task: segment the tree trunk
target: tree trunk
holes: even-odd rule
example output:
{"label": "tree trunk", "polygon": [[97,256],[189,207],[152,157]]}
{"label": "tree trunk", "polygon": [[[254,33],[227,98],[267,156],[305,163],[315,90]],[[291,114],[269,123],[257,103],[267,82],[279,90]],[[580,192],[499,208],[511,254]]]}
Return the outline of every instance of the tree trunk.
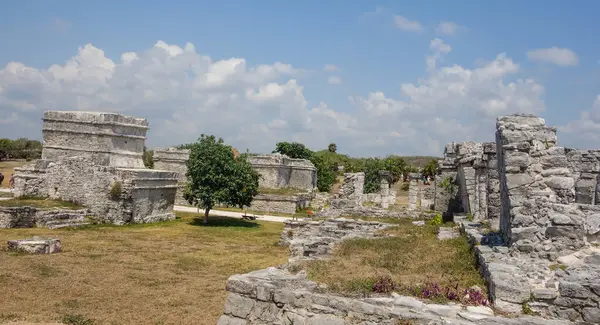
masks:
{"label": "tree trunk", "polygon": [[208,207],[206,210],[205,208],[204,220],[204,224],[207,224],[208,222],[208,218],[210,209]]}

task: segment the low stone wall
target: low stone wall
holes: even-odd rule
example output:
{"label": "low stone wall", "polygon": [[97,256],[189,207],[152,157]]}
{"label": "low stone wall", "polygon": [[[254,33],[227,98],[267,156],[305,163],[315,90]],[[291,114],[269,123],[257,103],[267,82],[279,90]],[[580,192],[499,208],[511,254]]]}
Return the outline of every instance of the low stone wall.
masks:
{"label": "low stone wall", "polygon": [[249,209],[264,212],[272,212],[288,214],[292,214],[296,213],[298,209],[303,209],[308,208],[312,198],[312,195],[289,195],[260,194],[255,196]]}
{"label": "low stone wall", "polygon": [[436,212],[427,210],[420,210],[408,209],[407,206],[392,210],[384,209],[377,207],[356,206],[352,207],[337,207],[333,206],[324,209],[313,215],[318,218],[354,217],[385,218],[423,218],[428,219],[435,216]]}
{"label": "low stone wall", "polygon": [[379,236],[378,232],[387,228],[390,225],[377,222],[364,221],[340,218],[341,219],[330,219],[323,221],[286,221],[284,229],[281,236],[280,244],[290,248],[290,255],[289,259],[290,263],[302,260],[320,259],[330,255],[335,244],[345,239],[355,237],[370,238]]}
{"label": "low stone wall", "polygon": [[501,235],[496,233],[487,233],[480,223],[457,219],[461,227],[475,246],[475,253],[479,263],[481,272],[488,284],[490,299],[499,311],[521,313],[525,305],[532,312],[547,317],[553,317],[596,324],[600,323],[600,287],[597,281],[600,277],[600,249],[591,247],[568,256],[561,257],[555,262],[532,255],[521,254],[505,246]]}
{"label": "low stone wall", "polygon": [[[304,271],[294,274],[285,269],[274,267],[240,275],[234,275],[229,278],[226,288],[228,292],[223,313],[217,325],[260,325],[264,324],[357,325],[375,324],[396,325],[405,322],[412,324],[476,324],[487,325],[496,324],[565,325],[574,323],[564,320],[555,320],[526,316],[515,318],[495,316],[492,308],[480,306],[464,306],[456,304],[443,305],[426,303],[415,298],[396,294],[384,296],[380,295],[367,298],[352,298],[324,292],[317,283],[308,280]],[[385,229],[386,224],[351,220],[340,219],[318,222],[288,222],[283,232],[281,243],[290,246],[290,261],[324,259],[331,251],[335,244],[347,238],[368,236],[375,236],[378,230]]]}
{"label": "low stone wall", "polygon": [[72,227],[84,225],[88,223],[85,217],[89,215],[89,211],[86,209],[73,210],[67,209],[42,209],[26,206],[21,207],[0,207],[0,228],[24,228],[43,227],[53,229],[64,227]]}

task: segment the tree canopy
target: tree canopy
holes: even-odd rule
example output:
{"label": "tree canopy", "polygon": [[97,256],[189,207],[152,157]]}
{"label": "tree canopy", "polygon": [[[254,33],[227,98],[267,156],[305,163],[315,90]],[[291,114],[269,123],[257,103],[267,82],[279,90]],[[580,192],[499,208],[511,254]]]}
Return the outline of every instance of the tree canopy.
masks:
{"label": "tree canopy", "polygon": [[337,145],[334,143],[330,143],[328,147],[328,151],[332,153],[336,153],[337,149]]}
{"label": "tree canopy", "polygon": [[423,171],[423,175],[426,176],[433,177],[437,174],[438,166],[438,162],[436,159],[432,159],[424,166]]}
{"label": "tree canopy", "polygon": [[31,140],[27,138],[21,138],[13,140],[6,138],[0,138],[0,160],[13,159],[24,159],[29,160],[34,159],[38,159],[41,157],[42,149],[42,145],[40,141],[35,140]]}
{"label": "tree canopy", "polygon": [[204,223],[208,222],[209,211],[217,204],[225,204],[238,207],[249,206],[253,198],[258,194],[259,180],[259,174],[253,170],[245,154],[235,157],[231,146],[224,144],[223,139],[202,134],[196,143],[185,145],[190,151],[188,163],[188,183],[183,197],[191,204],[205,210],[204,217]]}

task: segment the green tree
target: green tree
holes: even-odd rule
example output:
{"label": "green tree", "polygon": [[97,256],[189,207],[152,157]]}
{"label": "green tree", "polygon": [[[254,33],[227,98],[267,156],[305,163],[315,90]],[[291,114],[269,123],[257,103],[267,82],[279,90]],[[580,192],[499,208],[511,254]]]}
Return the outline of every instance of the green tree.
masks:
{"label": "green tree", "polygon": [[328,146],[328,151],[332,153],[336,153],[337,149],[337,145],[334,143],[330,143]]}
{"label": "green tree", "polygon": [[365,172],[364,193],[375,193],[379,191],[380,187],[380,182],[379,171],[384,169],[384,165],[382,160],[378,158],[367,158],[365,161],[364,174]]}
{"label": "green tree", "polygon": [[319,191],[324,192],[328,192],[333,184],[335,183],[337,174],[338,164],[333,161],[328,155],[321,155],[313,153],[310,160],[317,169],[317,187]]}
{"label": "green tree", "polygon": [[382,160],[383,170],[389,171],[392,174],[394,183],[401,180],[406,170],[407,165],[405,161],[402,157],[391,155]]}
{"label": "green tree", "polygon": [[222,138],[216,139],[214,135],[209,136],[202,134],[196,143],[189,145],[190,153],[188,163],[188,170],[187,174],[189,181],[183,196],[191,205],[204,209],[204,223],[208,223],[209,211],[218,203],[241,207],[250,205],[254,196],[258,195],[259,174],[253,170],[245,153],[236,159],[231,146],[224,144]]}
{"label": "green tree", "polygon": [[424,166],[423,171],[424,176],[428,176],[433,177],[437,174],[438,168],[438,162],[436,159],[432,159]]}
{"label": "green tree", "polygon": [[276,147],[273,153],[279,153],[287,156],[291,158],[302,159],[311,159],[313,152],[304,145],[304,144],[296,142],[280,142],[276,144]]}
{"label": "green tree", "polygon": [[146,146],[144,146],[143,151],[143,162],[146,168],[151,169],[155,168],[154,167],[153,156],[153,150],[147,150]]}
{"label": "green tree", "polygon": [[0,161],[8,159],[11,152],[12,144],[12,140],[5,138],[0,138]]}

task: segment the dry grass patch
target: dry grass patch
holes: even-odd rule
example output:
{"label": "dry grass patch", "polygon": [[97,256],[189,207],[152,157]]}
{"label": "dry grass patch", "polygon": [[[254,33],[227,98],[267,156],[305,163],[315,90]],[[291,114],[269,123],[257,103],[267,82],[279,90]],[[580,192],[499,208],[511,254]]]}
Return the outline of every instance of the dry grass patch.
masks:
{"label": "dry grass patch", "polygon": [[59,200],[54,200],[45,198],[33,197],[21,197],[5,200],[0,200],[0,207],[21,207],[26,206],[38,208],[52,208],[75,209],[80,209],[84,207],[75,203]]}
{"label": "dry grass patch", "polygon": [[0,242],[37,235],[59,237],[63,245],[63,253],[33,256],[0,252],[0,285],[4,293],[0,296],[0,321],[61,322],[65,323],[77,321],[81,324],[215,324],[222,311],[226,297],[225,284],[229,276],[283,263],[287,258],[287,250],[276,245],[283,227],[281,223],[249,222],[233,218],[211,217],[207,226],[193,213],[178,213],[178,220],[170,222],[124,226],[94,226],[77,230],[10,229],[0,230]]}
{"label": "dry grass patch", "polygon": [[372,239],[353,239],[345,241],[337,247],[331,260],[310,262],[307,266],[309,277],[318,282],[327,284],[330,290],[350,295],[367,295],[373,293],[375,283],[387,278],[392,280],[395,285],[395,291],[406,295],[418,295],[423,288],[437,283],[441,288],[456,288],[461,291],[475,285],[485,289],[484,282],[478,271],[475,257],[465,237],[442,241],[437,240],[437,227],[430,225],[418,227],[411,224],[412,220],[394,219],[376,219],[383,222],[393,222],[398,225],[386,231],[391,237]]}
{"label": "dry grass patch", "polygon": [[9,188],[9,180],[13,173],[13,169],[17,167],[21,167],[29,162],[23,161],[4,161],[0,162],[0,172],[6,177],[0,186],[0,188]]}

